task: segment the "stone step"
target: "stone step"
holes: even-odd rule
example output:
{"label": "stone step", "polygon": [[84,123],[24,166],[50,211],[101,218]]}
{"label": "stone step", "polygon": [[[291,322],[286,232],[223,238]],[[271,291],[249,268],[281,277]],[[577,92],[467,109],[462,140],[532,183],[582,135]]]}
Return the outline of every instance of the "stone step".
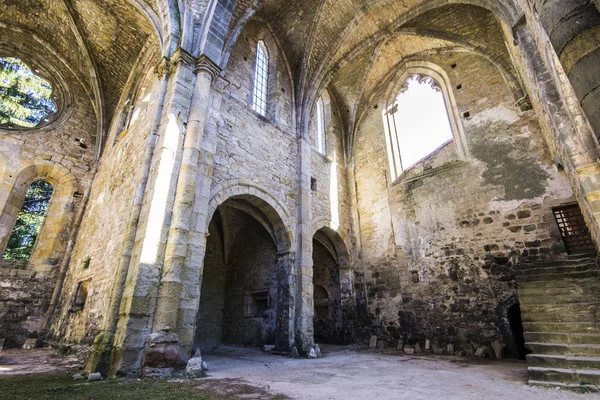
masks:
{"label": "stone step", "polygon": [[521,296],[519,296],[519,300],[521,304],[533,305],[536,304],[562,304],[583,303],[587,303],[596,301],[600,300],[600,296],[596,294],[590,293],[572,293],[574,294],[552,295]]}
{"label": "stone step", "polygon": [[600,283],[596,283],[594,286],[580,285],[573,283],[572,284],[559,287],[533,287],[519,288],[518,291],[520,297],[527,296],[548,296],[582,294],[593,294],[600,297]]}
{"label": "stone step", "polygon": [[553,332],[576,333],[600,333],[600,325],[594,322],[524,322],[523,327],[526,332]]}
{"label": "stone step", "polygon": [[599,286],[598,278],[592,278],[570,279],[551,281],[540,281],[518,282],[519,289],[551,288],[557,288],[580,287],[595,287]]}
{"label": "stone step", "polygon": [[522,314],[522,319],[524,323],[529,322],[548,322],[552,323],[557,322],[599,322],[597,317],[595,313],[588,312],[586,313],[576,313],[568,312],[564,313],[548,312],[538,312],[536,313],[528,312]]}
{"label": "stone step", "polygon": [[522,275],[517,277],[517,282],[543,282],[560,280],[571,279],[578,279],[591,278],[600,276],[600,271],[594,270],[589,270],[585,271],[581,271],[568,273],[546,274],[536,274]]}
{"label": "stone step", "polygon": [[539,386],[553,388],[558,388],[562,389],[576,392],[591,393],[596,393],[600,392],[600,390],[594,385],[567,384],[562,382],[540,381],[529,379],[529,384],[533,386]]}
{"label": "stone step", "polygon": [[526,347],[534,353],[532,354],[541,355],[558,355],[577,356],[600,357],[600,344],[584,344],[562,343],[527,342]]}
{"label": "stone step", "polygon": [[527,359],[528,365],[532,367],[556,368],[571,369],[600,369],[600,357],[582,356],[549,355],[535,354],[528,354]]}
{"label": "stone step", "polygon": [[554,332],[524,332],[525,342],[557,343],[589,344],[600,344],[600,333],[576,333]]}
{"label": "stone step", "polygon": [[590,256],[586,255],[574,255],[564,259],[559,259],[543,261],[539,261],[523,262],[515,264],[516,267],[529,268],[538,268],[558,266],[569,265],[592,264],[596,265],[596,254]]}
{"label": "stone step", "polygon": [[546,313],[550,312],[557,313],[595,313],[597,309],[600,312],[600,301],[593,301],[591,302],[572,303],[554,304],[529,304],[522,302],[520,307],[523,314],[532,313]]}
{"label": "stone step", "polygon": [[587,263],[570,265],[549,266],[525,267],[519,266],[515,266],[514,270],[517,277],[524,275],[538,275],[552,274],[567,273],[583,271],[592,271],[598,268],[595,264]]}
{"label": "stone step", "polygon": [[590,385],[600,385],[600,370],[588,369],[549,368],[539,367],[529,367],[528,372],[530,379],[535,381],[550,382],[561,382],[569,384]]}

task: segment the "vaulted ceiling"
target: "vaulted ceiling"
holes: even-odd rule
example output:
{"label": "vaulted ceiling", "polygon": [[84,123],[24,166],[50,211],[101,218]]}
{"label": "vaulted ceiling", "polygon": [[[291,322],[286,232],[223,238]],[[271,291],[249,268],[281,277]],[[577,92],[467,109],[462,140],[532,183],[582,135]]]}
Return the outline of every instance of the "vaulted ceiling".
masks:
{"label": "vaulted ceiling", "polygon": [[153,26],[141,9],[147,8],[151,12],[156,9],[156,2],[152,0],[101,0],[0,0],[0,24],[6,29],[21,33],[23,44],[14,43],[15,48],[24,45],[37,46],[42,45],[52,50],[77,77],[88,93],[97,115],[105,124],[109,123],[134,65],[147,41],[152,39],[159,47],[159,42]]}
{"label": "vaulted ceiling", "polygon": [[[381,81],[401,60],[433,52],[451,52],[462,51],[475,53],[487,59],[498,68],[508,81],[518,81],[506,45],[505,37],[501,27],[501,19],[510,24],[517,19],[519,12],[510,0],[461,0],[449,2],[442,0],[264,0],[256,12],[258,17],[269,23],[287,56],[295,79],[300,104],[304,106],[312,104],[320,91],[327,87],[333,95],[339,107],[346,129],[350,130],[364,99],[368,97]],[[232,22],[232,28],[242,17],[243,12],[251,7],[251,0],[238,3],[237,15]]]}

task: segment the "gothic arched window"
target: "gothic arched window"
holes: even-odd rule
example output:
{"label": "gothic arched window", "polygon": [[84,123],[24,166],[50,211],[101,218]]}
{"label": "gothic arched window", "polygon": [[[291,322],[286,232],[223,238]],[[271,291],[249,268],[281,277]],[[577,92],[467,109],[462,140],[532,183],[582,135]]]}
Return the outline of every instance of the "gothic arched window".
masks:
{"label": "gothic arched window", "polygon": [[27,260],[31,257],[37,236],[45,219],[50,199],[53,192],[53,188],[51,184],[43,180],[39,180],[32,183],[28,189],[22,206],[11,234],[6,248],[3,254],[3,259],[16,260]]}
{"label": "gothic arched window", "polygon": [[318,151],[322,154],[326,154],[326,137],[325,128],[324,105],[323,100],[321,97],[317,100],[316,107],[316,118],[317,128],[316,147]]}
{"label": "gothic arched window", "polygon": [[264,42],[260,40],[257,45],[257,51],[254,82],[253,99],[253,109],[262,116],[266,116],[267,110],[268,77],[269,73],[269,58],[268,51]]}
{"label": "gothic arched window", "polygon": [[402,173],[422,160],[453,139],[453,133],[443,93],[437,83],[431,77],[420,75],[412,75],[407,80],[404,87],[391,106],[387,107],[383,112],[384,125],[391,173],[394,179],[398,178]]}

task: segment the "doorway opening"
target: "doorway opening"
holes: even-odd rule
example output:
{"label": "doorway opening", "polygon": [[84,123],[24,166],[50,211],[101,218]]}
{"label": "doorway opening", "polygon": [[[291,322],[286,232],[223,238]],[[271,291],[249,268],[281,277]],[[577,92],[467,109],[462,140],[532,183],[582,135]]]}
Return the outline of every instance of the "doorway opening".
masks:
{"label": "doorway opening", "polygon": [[279,232],[261,209],[254,206],[260,199],[249,201],[245,198],[231,198],[218,207],[209,225],[201,287],[200,304],[196,324],[194,347],[204,350],[216,349],[220,344],[250,347],[259,347],[277,342],[279,309],[281,305],[279,301],[283,291],[288,289],[280,284],[281,277],[285,275],[287,266],[279,260],[277,243]]}
{"label": "doorway opening", "polygon": [[343,344],[341,291],[340,282],[340,267],[336,250],[334,245],[324,232],[318,230],[313,239],[313,280],[314,314],[313,321],[315,342],[319,343],[338,344]]}
{"label": "doorway opening", "polygon": [[520,307],[519,303],[515,303],[508,308],[507,313],[507,317],[513,338],[514,339],[515,349],[512,351],[517,353],[515,354],[510,354],[515,358],[521,360],[526,360],[526,355],[531,352],[525,347],[524,331]]}

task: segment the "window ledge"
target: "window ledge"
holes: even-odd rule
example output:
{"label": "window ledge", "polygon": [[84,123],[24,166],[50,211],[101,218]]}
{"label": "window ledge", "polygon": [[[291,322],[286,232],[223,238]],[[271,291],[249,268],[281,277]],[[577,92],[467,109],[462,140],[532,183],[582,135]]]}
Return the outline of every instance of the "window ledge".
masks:
{"label": "window ledge", "polygon": [[324,161],[330,163],[334,162],[333,161],[327,154],[324,154],[319,151],[313,147],[311,147],[313,154],[315,154]]}
{"label": "window ledge", "polygon": [[463,167],[464,165],[469,164],[465,161],[461,160],[457,160],[448,162],[438,167],[428,169],[420,173],[414,175],[410,174],[411,170],[409,170],[400,175],[390,186],[391,187],[395,186],[399,184],[407,184],[433,176],[442,173]]}

